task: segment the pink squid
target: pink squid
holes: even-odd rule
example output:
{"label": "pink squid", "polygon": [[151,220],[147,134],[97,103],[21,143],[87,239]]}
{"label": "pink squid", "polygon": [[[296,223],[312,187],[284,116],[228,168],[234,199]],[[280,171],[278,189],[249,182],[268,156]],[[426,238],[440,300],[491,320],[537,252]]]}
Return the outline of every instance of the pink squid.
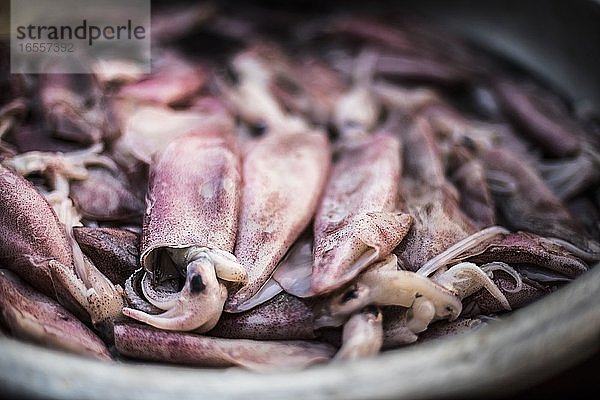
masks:
{"label": "pink squid", "polygon": [[[132,308],[124,308],[123,313],[130,317],[163,329],[208,331],[214,327],[220,316],[227,296],[227,289],[221,280],[242,282],[247,279],[247,273],[232,254],[237,230],[241,190],[241,176],[237,150],[230,130],[206,129],[174,139],[156,158],[150,169],[150,178],[141,244],[140,261],[146,272],[141,284],[146,300],[166,312],[154,315]],[[185,276],[185,282],[181,291],[165,290],[164,285],[167,280],[177,280],[180,275]]]}

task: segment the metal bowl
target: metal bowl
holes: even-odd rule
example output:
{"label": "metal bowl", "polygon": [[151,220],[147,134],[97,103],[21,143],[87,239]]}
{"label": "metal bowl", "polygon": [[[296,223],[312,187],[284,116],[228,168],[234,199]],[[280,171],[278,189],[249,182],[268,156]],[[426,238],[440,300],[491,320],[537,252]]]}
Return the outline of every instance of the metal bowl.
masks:
{"label": "metal bowl", "polygon": [[[436,340],[401,349],[386,352],[375,358],[341,364],[319,365],[303,370],[261,374],[238,369],[198,369],[152,364],[96,361],[43,348],[0,336],[0,393],[18,397],[60,399],[178,399],[182,398],[223,399],[290,399],[294,398],[351,399],[393,398],[397,399],[479,397],[483,395],[507,395],[531,386],[574,365],[600,350],[600,307],[596,306],[600,293],[600,267],[596,266],[569,284],[530,305],[516,311],[509,316],[468,334]],[[578,105],[596,111],[600,110],[600,46],[600,33],[596,22],[600,19],[600,5],[597,1],[547,2],[540,8],[539,3],[529,1],[451,2],[422,1],[396,4],[395,7],[413,7],[427,17],[516,61],[553,84]]]}

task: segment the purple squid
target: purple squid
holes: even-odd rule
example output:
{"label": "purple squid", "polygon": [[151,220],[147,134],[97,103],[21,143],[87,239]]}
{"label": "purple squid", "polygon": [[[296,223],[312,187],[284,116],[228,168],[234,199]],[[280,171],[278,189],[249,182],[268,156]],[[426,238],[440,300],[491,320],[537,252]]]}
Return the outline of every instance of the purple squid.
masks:
{"label": "purple squid", "polygon": [[[64,233],[56,237],[64,239],[70,256],[66,261],[63,256],[47,260],[47,264],[55,290],[69,293],[71,299],[74,299],[79,309],[83,308],[89,316],[93,325],[107,340],[111,340],[113,323],[122,318],[121,309],[124,303],[122,286],[114,284],[104,276],[84,254],[73,236],[73,227],[81,225],[80,216],[69,196],[71,179],[85,179],[87,172],[86,165],[96,163],[110,167],[113,165],[111,160],[98,154],[101,146],[97,145],[87,150],[70,154],[32,152],[21,154],[4,162],[20,174],[26,175],[32,172],[40,172],[48,178],[51,191],[40,189],[58,219],[60,228]],[[64,297],[59,294],[59,300]]]}
{"label": "purple squid", "polygon": [[311,288],[315,294],[328,293],[348,283],[361,272],[389,255],[407,233],[412,223],[411,216],[397,211],[398,201],[398,184],[400,180],[400,145],[397,139],[388,134],[383,133],[361,139],[353,140],[343,146],[338,155],[314,220],[314,257]]}
{"label": "purple squid", "polygon": [[327,362],[335,352],[335,348],[328,344],[311,341],[295,341],[291,340],[281,341],[262,341],[246,339],[230,339],[216,338],[181,332],[171,332],[159,330],[149,327],[131,324],[120,324],[115,327],[115,345],[119,353],[128,357],[151,361],[211,367],[228,367],[237,366],[256,371],[263,371],[289,369],[299,369],[313,364]]}
{"label": "purple squid", "polygon": [[413,225],[406,237],[394,250],[403,269],[416,271],[426,262],[452,245],[474,233],[477,229],[473,221],[464,214],[459,206],[457,189],[446,179],[440,150],[435,141],[430,123],[422,117],[416,117],[411,126],[405,129],[402,136],[404,152],[404,169],[399,190],[403,207],[414,219]]}
{"label": "purple squid", "polygon": [[314,316],[313,311],[314,300],[308,299],[300,299],[286,293],[281,293],[264,303],[259,305],[252,309],[241,313],[223,313],[217,325],[205,335],[224,338],[239,338],[259,340],[311,340],[317,337],[312,324]]}
{"label": "purple squid", "polygon": [[[205,129],[174,139],[156,158],[151,166],[140,252],[140,261],[146,272],[142,282],[145,297],[151,304],[166,311],[155,316],[140,310],[125,307],[123,314],[160,328],[172,330],[195,330],[202,332],[212,329],[218,320],[227,296],[227,288],[217,277],[226,281],[245,282],[248,274],[232,253],[237,231],[241,192],[241,177],[237,151],[231,132],[226,130]],[[182,275],[186,278],[182,291],[163,290],[160,286],[168,280],[177,278]]]}
{"label": "purple squid", "polygon": [[104,342],[91,330],[76,317],[52,299],[34,290],[17,277],[7,270],[0,269],[0,319],[3,325],[13,336],[49,347],[104,360],[108,360],[112,358]]}
{"label": "purple squid", "polygon": [[253,305],[252,299],[270,278],[277,265],[295,241],[308,226],[311,221],[320,199],[329,173],[330,163],[330,151],[327,138],[321,131],[310,131],[291,135],[283,132],[272,132],[252,144],[243,157],[243,173],[244,181],[238,234],[235,249],[235,254],[248,273],[248,282],[231,294],[224,310],[230,312],[242,311]]}
{"label": "purple squid", "polygon": [[[492,279],[499,289],[505,296],[512,309],[516,309],[521,308],[533,302],[550,293],[555,289],[557,285],[541,283],[523,277],[519,290],[515,290],[513,277],[506,273],[500,271],[493,274]],[[504,306],[499,303],[497,299],[491,296],[488,292],[481,291],[471,295],[463,300],[463,316],[476,318],[481,315],[487,315],[499,313],[504,310]]]}
{"label": "purple squid", "polygon": [[30,182],[0,164],[0,202],[2,206],[0,229],[0,236],[2,240],[0,250],[0,257],[3,261],[3,265],[40,292],[58,301],[77,316],[83,319],[87,318],[87,314],[72,296],[59,285],[54,284],[48,261],[55,260],[65,265],[73,265],[73,254],[63,227],[49,204]]}

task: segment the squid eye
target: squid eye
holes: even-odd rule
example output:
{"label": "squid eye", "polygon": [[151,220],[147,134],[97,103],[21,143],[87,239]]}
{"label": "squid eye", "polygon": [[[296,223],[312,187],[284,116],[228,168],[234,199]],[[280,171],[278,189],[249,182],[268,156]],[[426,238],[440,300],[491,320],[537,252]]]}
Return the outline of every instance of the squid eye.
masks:
{"label": "squid eye", "polygon": [[452,306],[448,305],[445,307],[446,311],[447,311],[451,313],[454,312],[454,308]]}
{"label": "squid eye", "polygon": [[269,127],[267,123],[263,121],[261,121],[251,127],[251,134],[254,136],[260,136],[264,134],[268,131]]}
{"label": "squid eye", "polygon": [[204,283],[200,274],[195,274],[190,281],[190,289],[191,293],[199,293],[203,291],[207,287]]}
{"label": "squid eye", "polygon": [[358,297],[357,289],[353,288],[344,293],[344,294],[341,299],[341,303],[345,303],[349,301]]}

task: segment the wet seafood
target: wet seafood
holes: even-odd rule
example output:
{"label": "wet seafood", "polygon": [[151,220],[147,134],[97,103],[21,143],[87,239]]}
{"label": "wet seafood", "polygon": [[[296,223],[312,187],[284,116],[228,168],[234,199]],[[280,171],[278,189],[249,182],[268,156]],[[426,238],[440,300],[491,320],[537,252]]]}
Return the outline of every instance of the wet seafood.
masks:
{"label": "wet seafood", "polygon": [[225,311],[242,310],[243,304],[251,299],[265,283],[287,251],[308,225],[315,211],[328,175],[330,160],[329,147],[325,136],[319,132],[302,133],[277,136],[267,136],[253,146],[244,157],[243,165],[244,188],[240,218],[240,228],[237,239],[235,253],[241,264],[247,268],[249,282],[229,297]]}
{"label": "wet seafood", "polygon": [[[157,161],[152,165],[141,244],[140,263],[146,270],[146,280],[141,283],[146,299],[155,306],[166,311],[158,316],[130,308],[123,309],[125,315],[164,329],[177,330],[196,330],[203,332],[212,329],[218,320],[227,296],[227,288],[217,277],[228,281],[245,282],[248,274],[232,254],[237,227],[240,195],[240,176],[237,152],[229,132],[207,130],[175,139],[158,157]],[[185,276],[185,284],[180,292],[161,293],[157,288],[166,280],[176,278],[180,275]]]}
{"label": "wet seafood", "polygon": [[0,270],[0,318],[3,324],[13,335],[54,348],[104,360],[108,360],[112,358],[106,346],[99,337],[73,315],[53,300],[29,287],[15,276],[6,270]]}
{"label": "wet seafood", "polygon": [[304,341],[258,341],[246,339],[223,339],[178,332],[170,332],[129,324],[115,326],[116,347],[120,353],[132,357],[148,360],[163,361],[167,360],[172,363],[218,367],[241,366],[249,369],[258,371],[302,368],[312,364],[325,362],[333,356],[335,349],[329,345],[323,343]]}
{"label": "wet seafood", "polygon": [[398,184],[400,177],[400,146],[395,138],[386,134],[378,134],[370,137],[349,143],[340,150],[320,206],[315,217],[314,230],[314,257],[311,288],[314,293],[321,294],[329,292],[344,285],[374,263],[383,259],[398,245],[410,228],[412,221],[411,216],[397,211],[398,197]]}
{"label": "wet seafood", "polygon": [[112,284],[93,264],[82,252],[72,233],[73,227],[81,224],[79,214],[69,196],[70,188],[69,179],[85,179],[87,175],[86,165],[95,163],[110,166],[114,165],[112,160],[97,154],[101,150],[101,146],[93,146],[91,149],[67,155],[60,153],[51,154],[39,152],[29,152],[4,161],[23,176],[38,171],[48,176],[51,183],[52,190],[48,192],[41,189],[46,199],[52,207],[65,233],[58,237],[65,237],[70,258],[66,264],[59,258],[47,260],[52,282],[56,291],[67,291],[75,301],[79,309],[83,308],[88,313],[93,325],[107,340],[111,340],[113,323],[121,318],[120,310],[124,303],[121,286]]}
{"label": "wet seafood", "polygon": [[430,279],[416,273],[398,269],[398,261],[396,256],[392,254],[384,260],[360,275],[354,283],[326,299],[315,321],[315,326],[337,326],[344,322],[350,315],[367,305],[385,306],[390,305],[401,306],[412,309],[413,324],[420,327],[415,333],[425,329],[432,320],[443,319],[455,320],[462,311],[461,300],[485,287],[506,309],[510,311],[510,306],[505,297],[490,279],[483,269],[472,263],[464,262],[456,265]]}
{"label": "wet seafood", "polygon": [[233,7],[210,3],[181,8],[165,4],[152,9],[152,73],[145,74],[129,60],[99,58],[86,67],[90,74],[73,75],[58,73],[59,64],[49,64],[47,74],[9,74],[7,59],[0,58],[0,319],[0,334],[87,356],[128,362],[136,360],[206,367],[239,367],[257,371],[305,368],[318,363],[360,360],[396,348],[478,329],[548,295],[587,273],[600,259],[600,167],[598,127],[593,113],[559,96],[542,81],[408,15],[394,16],[330,12],[306,21],[301,14],[250,6]]}

